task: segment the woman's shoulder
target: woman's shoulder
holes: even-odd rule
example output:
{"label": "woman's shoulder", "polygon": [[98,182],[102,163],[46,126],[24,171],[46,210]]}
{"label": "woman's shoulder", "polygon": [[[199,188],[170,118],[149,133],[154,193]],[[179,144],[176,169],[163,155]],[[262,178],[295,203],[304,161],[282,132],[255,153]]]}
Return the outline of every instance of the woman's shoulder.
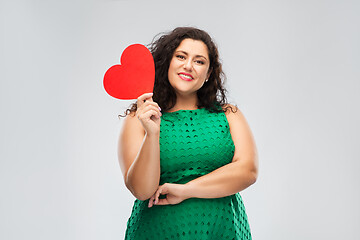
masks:
{"label": "woman's shoulder", "polygon": [[122,127],[122,132],[132,132],[132,133],[136,132],[141,134],[144,135],[145,131],[141,124],[141,122],[139,121],[135,111],[132,111],[128,113],[123,120]]}
{"label": "woman's shoulder", "polygon": [[222,108],[226,116],[230,116],[231,114],[231,116],[237,113],[238,112],[240,112],[239,108],[236,105],[230,104],[229,103],[224,105],[223,104]]}
{"label": "woman's shoulder", "polygon": [[123,120],[123,123],[126,124],[130,124],[137,123],[136,113],[135,112],[131,112],[131,111],[127,113]]}
{"label": "woman's shoulder", "polygon": [[237,125],[246,125],[247,123],[245,117],[239,108],[235,105],[230,104],[226,104],[223,106],[224,112],[225,114],[230,127]]}

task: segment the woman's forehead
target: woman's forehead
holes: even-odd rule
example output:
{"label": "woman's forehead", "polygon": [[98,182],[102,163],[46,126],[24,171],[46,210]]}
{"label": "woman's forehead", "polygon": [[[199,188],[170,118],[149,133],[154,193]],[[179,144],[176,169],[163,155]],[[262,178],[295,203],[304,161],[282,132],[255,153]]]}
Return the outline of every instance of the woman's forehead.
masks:
{"label": "woman's forehead", "polygon": [[185,53],[189,55],[200,56],[204,56],[202,57],[208,58],[208,50],[206,45],[203,41],[199,40],[196,40],[188,38],[182,41],[176,49],[175,51],[180,51]]}

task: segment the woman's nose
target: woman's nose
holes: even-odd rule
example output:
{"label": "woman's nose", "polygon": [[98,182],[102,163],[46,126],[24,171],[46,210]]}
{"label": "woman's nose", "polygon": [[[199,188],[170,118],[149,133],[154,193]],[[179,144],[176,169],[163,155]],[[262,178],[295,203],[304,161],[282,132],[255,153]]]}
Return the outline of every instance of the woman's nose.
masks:
{"label": "woman's nose", "polygon": [[190,59],[186,59],[185,63],[184,64],[184,69],[185,69],[189,71],[192,69],[192,61]]}

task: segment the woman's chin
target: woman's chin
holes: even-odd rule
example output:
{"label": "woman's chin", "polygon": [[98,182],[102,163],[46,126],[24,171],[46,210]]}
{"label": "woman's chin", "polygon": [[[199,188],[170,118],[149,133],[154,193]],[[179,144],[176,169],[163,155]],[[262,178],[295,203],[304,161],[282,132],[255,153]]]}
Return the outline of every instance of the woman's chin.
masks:
{"label": "woman's chin", "polygon": [[176,93],[182,95],[190,95],[197,94],[195,93],[199,90],[194,88],[189,88],[189,86],[184,86],[179,84],[179,85],[174,87],[173,85],[173,89],[174,88]]}
{"label": "woman's chin", "polygon": [[175,90],[176,91],[176,95],[178,96],[185,97],[190,98],[188,97],[196,96],[196,92],[198,91],[190,90],[192,91],[188,91],[182,90],[183,91]]}

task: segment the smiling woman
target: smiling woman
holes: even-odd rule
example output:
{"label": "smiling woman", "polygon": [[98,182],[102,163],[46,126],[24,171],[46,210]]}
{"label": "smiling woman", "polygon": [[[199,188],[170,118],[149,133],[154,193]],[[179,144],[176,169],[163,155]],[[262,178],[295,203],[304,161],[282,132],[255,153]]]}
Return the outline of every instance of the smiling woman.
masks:
{"label": "smiling woman", "polygon": [[175,51],[173,58],[171,60],[168,72],[168,78],[171,85],[176,93],[177,99],[184,98],[188,101],[192,98],[195,103],[197,98],[196,93],[203,85],[210,75],[209,67],[210,65],[208,59],[209,58],[208,53],[207,47],[202,41],[198,40],[188,39],[184,39],[179,46]]}
{"label": "smiling woman", "polygon": [[251,234],[244,205],[239,192],[253,184],[257,177],[257,153],[254,139],[245,118],[237,107],[227,103],[223,85],[224,77],[219,60],[217,48],[207,33],[197,28],[178,28],[156,40],[150,47],[155,63],[155,80],[154,93],[143,93],[127,112],[119,140],[119,160],[126,186],[136,198],[130,218],[128,219],[125,239],[251,239]]}

